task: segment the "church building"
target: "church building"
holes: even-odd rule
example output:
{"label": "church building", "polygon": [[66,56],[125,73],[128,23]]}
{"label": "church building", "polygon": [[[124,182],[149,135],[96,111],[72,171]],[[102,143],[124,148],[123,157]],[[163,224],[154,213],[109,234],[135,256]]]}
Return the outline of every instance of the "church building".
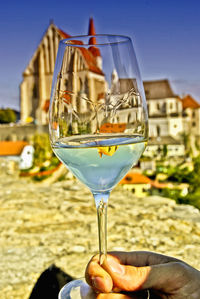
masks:
{"label": "church building", "polygon": [[[48,112],[53,74],[56,57],[59,43],[60,40],[70,37],[70,35],[57,27],[55,24],[51,23],[42,38],[36,50],[23,73],[23,80],[20,86],[20,95],[21,121],[25,123],[34,121],[37,124],[46,124],[48,121]],[[80,59],[80,63],[86,63],[87,65],[86,69],[90,70],[96,80],[97,84],[99,83],[101,90],[101,79],[102,73],[100,68],[101,58],[97,48],[91,47],[91,51],[82,51]],[[88,35],[94,35],[95,31],[93,19],[91,17],[89,24]],[[95,43],[94,38],[91,41],[91,46]],[[84,83],[80,80],[79,85]]]}

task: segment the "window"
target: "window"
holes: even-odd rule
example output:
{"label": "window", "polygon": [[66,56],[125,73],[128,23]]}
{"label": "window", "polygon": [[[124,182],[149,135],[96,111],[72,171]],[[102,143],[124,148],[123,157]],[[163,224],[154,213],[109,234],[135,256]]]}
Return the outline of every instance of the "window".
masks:
{"label": "window", "polygon": [[192,122],[192,126],[195,127],[196,126],[196,122]]}
{"label": "window", "polygon": [[132,188],[132,193],[135,193],[135,188]]}
{"label": "window", "polygon": [[157,128],[157,136],[160,136],[160,126],[157,125],[156,130]]}

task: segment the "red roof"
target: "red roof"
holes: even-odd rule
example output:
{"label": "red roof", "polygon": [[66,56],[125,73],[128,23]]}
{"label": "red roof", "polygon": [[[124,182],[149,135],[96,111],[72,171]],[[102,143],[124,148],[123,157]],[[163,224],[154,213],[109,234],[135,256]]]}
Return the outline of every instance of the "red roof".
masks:
{"label": "red roof", "polygon": [[183,109],[190,108],[195,108],[193,109],[200,108],[200,104],[189,95],[185,96],[182,100],[182,103]]}
{"label": "red roof", "polygon": [[121,181],[120,184],[152,184],[151,178],[150,180],[147,176],[146,176],[140,173],[130,171]]}
{"label": "red roof", "polygon": [[[95,73],[103,75],[103,73],[99,67],[97,65],[96,57],[101,56],[100,51],[97,47],[92,46],[88,49],[82,47],[78,47],[86,61],[88,65],[89,70]],[[92,18],[90,18],[89,25],[88,35],[95,35],[96,33],[95,34],[94,22]],[[58,28],[57,27],[58,32],[61,36],[63,39],[71,37],[70,36],[70,35],[62,30]],[[89,41],[89,44],[94,45],[96,44],[96,39],[93,37],[91,37]],[[73,43],[76,44],[83,45],[82,41],[77,40],[73,40]]]}
{"label": "red roof", "polygon": [[88,50],[85,48],[81,48],[80,46],[79,50],[83,53],[82,54],[84,57],[88,65],[89,70],[95,73],[103,75],[102,69],[98,68],[96,61],[96,57],[91,53],[92,52]]}
{"label": "red roof", "polygon": [[28,142],[24,141],[0,141],[0,156],[19,156],[21,153],[23,149],[27,144],[28,146]]}
{"label": "red roof", "polygon": [[63,39],[69,38],[71,36],[69,34],[58,28],[57,29],[58,33],[60,34]]}

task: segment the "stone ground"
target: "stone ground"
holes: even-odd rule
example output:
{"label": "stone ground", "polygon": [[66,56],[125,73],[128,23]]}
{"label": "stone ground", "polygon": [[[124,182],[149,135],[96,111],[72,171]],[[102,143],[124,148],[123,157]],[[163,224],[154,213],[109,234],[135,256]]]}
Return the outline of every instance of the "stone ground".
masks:
{"label": "stone ground", "polygon": [[[0,172],[0,281],[0,299],[28,299],[33,286],[41,273],[53,263],[74,277],[82,277],[88,260],[98,250],[96,212],[91,194],[84,186],[72,179],[49,184],[39,183],[34,183],[26,179],[19,179],[17,172],[12,173],[1,167]],[[117,187],[111,194],[108,211],[108,250],[151,250],[181,258],[200,270],[200,211],[190,206],[177,205],[171,200],[159,197],[149,197],[142,199],[135,198],[133,194],[123,190],[122,187]]]}

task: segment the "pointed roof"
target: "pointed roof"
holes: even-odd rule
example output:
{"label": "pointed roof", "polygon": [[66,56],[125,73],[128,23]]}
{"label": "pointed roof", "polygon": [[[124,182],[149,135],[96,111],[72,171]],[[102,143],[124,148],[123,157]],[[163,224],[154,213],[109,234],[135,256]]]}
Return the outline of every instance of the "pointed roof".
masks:
{"label": "pointed roof", "polygon": [[57,32],[58,32],[63,39],[71,37],[70,36],[70,35],[62,30],[56,27]]}
{"label": "pointed roof", "polygon": [[189,95],[185,96],[182,100],[182,103],[183,109],[191,108],[196,109],[196,108],[200,108],[200,104],[193,98]]}
{"label": "pointed roof", "polygon": [[[92,37],[92,40],[88,43],[92,45],[89,49],[83,48],[79,48],[81,51],[88,66],[89,70],[98,74],[103,74],[100,68],[97,66],[96,57],[101,56],[99,49],[97,47],[93,46],[96,42],[96,38]],[[23,73],[23,77],[24,76],[32,74],[32,66],[34,62],[37,57],[45,38],[48,34],[49,31],[54,30],[59,34],[61,39],[69,38],[72,35],[70,35],[59,28],[53,23],[51,22],[47,29],[43,35],[37,48],[29,62]],[[94,22],[92,18],[90,18],[89,25],[89,33],[93,34],[94,33],[95,34]]]}
{"label": "pointed roof", "polygon": [[89,22],[88,35],[96,35],[95,27],[94,26],[94,22],[93,18],[90,18]]}
{"label": "pointed roof", "polygon": [[159,99],[168,98],[177,97],[174,93],[172,89],[168,80],[169,79],[165,79],[161,80],[145,81],[143,83],[147,100],[150,99]]}
{"label": "pointed roof", "polygon": [[[94,26],[94,22],[93,18],[90,18],[89,22],[88,35],[96,35],[96,31]],[[92,53],[94,57],[98,57],[99,56],[100,58],[101,54],[100,51],[97,47],[93,46],[89,48],[90,52]],[[96,39],[94,36],[89,39],[89,44],[92,45],[96,45]]]}

